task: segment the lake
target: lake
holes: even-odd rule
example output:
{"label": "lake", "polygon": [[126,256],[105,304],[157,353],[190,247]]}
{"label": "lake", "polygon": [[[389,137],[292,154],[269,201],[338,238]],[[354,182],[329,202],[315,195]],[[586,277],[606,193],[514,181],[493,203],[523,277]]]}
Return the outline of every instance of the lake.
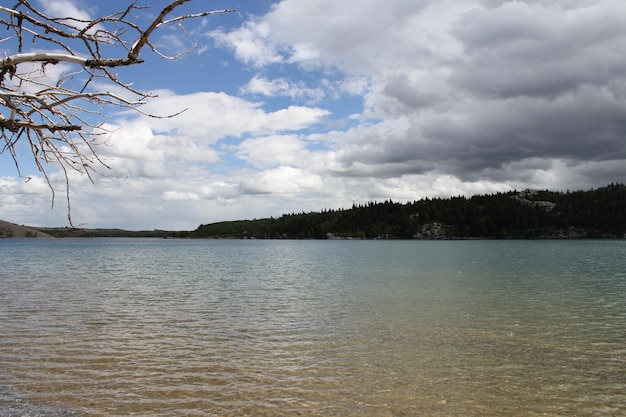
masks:
{"label": "lake", "polygon": [[88,416],[560,416],[569,415],[604,416],[626,415],[626,240],[464,241],[293,241],[130,239],[0,239],[0,390],[36,403],[72,409]]}

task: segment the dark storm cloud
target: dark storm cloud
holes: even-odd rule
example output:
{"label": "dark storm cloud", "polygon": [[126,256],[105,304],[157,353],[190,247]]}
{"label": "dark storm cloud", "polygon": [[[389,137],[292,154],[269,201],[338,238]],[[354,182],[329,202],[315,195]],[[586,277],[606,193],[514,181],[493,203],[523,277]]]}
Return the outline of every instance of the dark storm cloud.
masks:
{"label": "dark storm cloud", "polygon": [[[392,163],[397,167],[399,176],[409,173],[420,174],[434,171],[451,173],[461,179],[475,179],[482,174],[491,179],[490,173],[516,161],[539,159],[563,159],[575,161],[600,161],[626,158],[626,103],[610,92],[589,87],[584,87],[576,91],[553,100],[548,100],[535,97],[522,97],[514,99],[482,100],[479,105],[473,100],[457,103],[450,114],[433,115],[427,118],[411,120],[405,129],[385,129],[355,133],[359,140],[355,143],[345,147],[341,155],[341,161],[350,167],[358,162],[371,167],[371,175],[379,175],[383,166],[387,176]],[[367,170],[360,168],[361,175]]]}
{"label": "dark storm cloud", "polygon": [[[626,8],[623,0],[427,0],[416,1],[390,0],[383,5],[373,0],[355,0],[306,2],[283,0],[268,15],[238,35],[237,52],[244,57],[257,57],[258,68],[281,72],[292,66],[323,78],[330,74],[345,79],[335,85],[348,94],[364,96],[362,108],[350,101],[323,101],[320,106],[329,109],[330,131],[317,130],[308,138],[321,144],[311,159],[298,159],[306,169],[334,178],[352,177],[349,184],[369,187],[372,182],[394,178],[393,187],[408,194],[416,182],[442,181],[450,187],[473,189],[502,189],[519,184],[540,186],[603,183],[626,180]],[[263,34],[260,47],[250,40],[252,34]],[[281,67],[267,61],[264,56],[276,57]]]}
{"label": "dark storm cloud", "polygon": [[[490,8],[477,7],[458,17],[452,26],[451,32],[462,48],[458,54],[449,54],[425,70],[420,68],[420,77],[410,77],[416,68],[394,69],[395,75],[386,77],[380,91],[377,109],[387,116],[387,123],[393,124],[393,118],[403,119],[407,125],[404,129],[388,129],[372,130],[345,148],[341,154],[341,161],[348,166],[359,166],[361,174],[368,171],[362,165],[369,166],[371,175],[377,175],[383,165],[387,174],[391,166],[397,167],[398,174],[435,172],[452,174],[463,180],[483,179],[493,181],[518,177],[556,168],[555,160],[572,169],[587,162],[610,162],[613,168],[586,170],[591,175],[598,176],[616,174],[623,179],[626,168],[620,173],[614,161],[626,160],[626,20],[626,4],[616,1],[578,2],[578,7],[571,2],[519,2],[491,2]],[[432,81],[445,80],[440,87]]]}
{"label": "dark storm cloud", "polygon": [[526,95],[551,98],[576,89],[583,85],[592,85],[602,89],[614,79],[623,79],[626,72],[626,62],[623,58],[623,49],[626,44],[626,17],[624,3],[606,1],[594,7],[575,10],[567,12],[519,2],[503,4],[500,8],[479,10],[468,13],[457,22],[453,32],[463,46],[463,64],[455,69],[452,80],[455,86],[489,97],[512,97]]}
{"label": "dark storm cloud", "polygon": [[400,74],[389,79],[383,89],[383,94],[387,97],[395,100],[394,104],[387,102],[387,112],[409,112],[432,106],[439,100],[437,96],[430,92],[420,90],[416,85],[412,84],[409,78],[404,74]]}

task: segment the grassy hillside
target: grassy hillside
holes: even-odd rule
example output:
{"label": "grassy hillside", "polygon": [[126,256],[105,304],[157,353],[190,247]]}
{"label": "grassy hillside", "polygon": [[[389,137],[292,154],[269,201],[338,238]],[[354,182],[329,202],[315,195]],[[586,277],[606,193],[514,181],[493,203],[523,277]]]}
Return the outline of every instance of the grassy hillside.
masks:
{"label": "grassy hillside", "polygon": [[0,220],[0,238],[49,238],[54,237],[34,228],[19,225],[12,223],[6,221]]}

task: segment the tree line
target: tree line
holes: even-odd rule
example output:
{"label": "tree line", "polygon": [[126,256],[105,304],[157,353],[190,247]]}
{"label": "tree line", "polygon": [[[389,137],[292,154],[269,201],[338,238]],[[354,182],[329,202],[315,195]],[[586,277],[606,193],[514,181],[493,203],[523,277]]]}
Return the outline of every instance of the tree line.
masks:
{"label": "tree line", "polygon": [[406,203],[387,201],[353,205],[350,209],[325,209],[319,212],[285,214],[278,218],[232,221],[200,225],[196,230],[189,233],[188,237],[203,238],[336,239],[456,239],[479,238],[501,239],[510,238],[520,239],[541,238],[622,238],[626,236],[626,184],[612,183],[605,187],[584,191],[564,192],[529,190],[473,196],[469,198],[461,196],[446,198],[428,198]]}

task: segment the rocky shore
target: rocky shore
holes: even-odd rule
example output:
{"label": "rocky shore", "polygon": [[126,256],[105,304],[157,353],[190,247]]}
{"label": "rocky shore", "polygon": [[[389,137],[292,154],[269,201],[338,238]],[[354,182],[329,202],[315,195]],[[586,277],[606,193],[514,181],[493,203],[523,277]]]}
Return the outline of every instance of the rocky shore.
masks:
{"label": "rocky shore", "polygon": [[82,417],[81,413],[75,410],[67,409],[52,405],[35,403],[23,397],[14,394],[4,389],[0,388],[0,417]]}

